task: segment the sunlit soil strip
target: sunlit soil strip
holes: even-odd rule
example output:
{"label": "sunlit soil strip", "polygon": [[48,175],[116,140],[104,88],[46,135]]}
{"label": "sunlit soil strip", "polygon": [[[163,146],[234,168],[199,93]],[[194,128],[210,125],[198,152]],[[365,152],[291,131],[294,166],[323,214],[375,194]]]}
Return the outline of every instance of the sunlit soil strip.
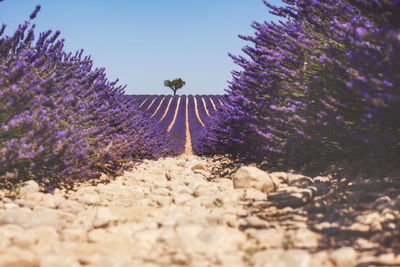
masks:
{"label": "sunlit soil strip", "polygon": [[168,111],[173,98],[174,97],[171,97],[166,108],[164,113],[160,120],[157,122],[157,124],[161,122],[167,114]]}
{"label": "sunlit soil strip", "polygon": [[150,117],[151,119],[154,115],[155,117],[155,115],[158,111],[160,108],[160,107],[165,99],[165,97],[163,97],[159,104],[157,108],[154,112]]}
{"label": "sunlit soil strip", "polygon": [[173,119],[169,126],[167,130],[167,132],[171,132],[170,131],[174,124],[176,120],[177,115],[179,108],[181,97],[180,95],[178,98],[178,100],[177,105]]}
{"label": "sunlit soil strip", "polygon": [[215,105],[211,97],[209,97],[209,101],[210,100],[214,110],[217,110]]}
{"label": "sunlit soil strip", "polygon": [[156,95],[150,104],[146,109],[145,111],[149,110],[157,98],[157,97]]}
{"label": "sunlit soil strip", "polygon": [[209,112],[206,105],[205,101],[203,97],[201,97],[205,111],[206,111],[207,116],[210,116]]}
{"label": "sunlit soil strip", "polygon": [[223,106],[224,108],[224,106],[223,102],[219,99],[218,100],[222,107]]}
{"label": "sunlit soil strip", "polygon": [[[188,106],[189,100],[187,95],[186,97],[186,118],[185,122],[186,134],[185,149],[185,153],[188,154],[193,154],[192,147],[189,122],[188,113]],[[197,109],[196,107],[196,114],[198,114]],[[196,101],[195,102],[196,104]],[[179,103],[178,104],[179,106]]]}
{"label": "sunlit soil strip", "polygon": [[193,96],[195,108],[195,112],[198,120],[201,124],[204,128],[205,126],[203,122],[200,117],[198,109],[197,100],[195,96]]}
{"label": "sunlit soil strip", "polygon": [[145,99],[139,106],[139,108],[143,106],[143,105],[149,98],[149,97]]}

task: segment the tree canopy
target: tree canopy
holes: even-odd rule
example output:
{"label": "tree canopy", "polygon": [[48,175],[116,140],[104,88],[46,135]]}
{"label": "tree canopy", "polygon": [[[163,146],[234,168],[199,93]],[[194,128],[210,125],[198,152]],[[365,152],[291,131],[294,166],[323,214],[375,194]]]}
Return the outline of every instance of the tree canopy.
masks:
{"label": "tree canopy", "polygon": [[174,93],[174,95],[176,95],[176,91],[181,88],[186,84],[181,78],[177,78],[177,79],[172,80],[174,81],[166,80],[164,82],[164,86],[172,89]]}

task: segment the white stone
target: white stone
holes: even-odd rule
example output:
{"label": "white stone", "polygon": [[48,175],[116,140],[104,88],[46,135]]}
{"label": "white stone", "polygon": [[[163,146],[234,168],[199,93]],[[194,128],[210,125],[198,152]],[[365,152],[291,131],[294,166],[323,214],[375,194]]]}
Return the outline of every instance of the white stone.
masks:
{"label": "white stone", "polygon": [[9,237],[4,233],[0,231],[0,249],[3,249],[9,246],[10,246],[11,242]]}
{"label": "white stone", "polygon": [[39,192],[32,192],[30,193],[26,193],[26,194],[25,198],[30,201],[35,202],[39,202],[43,199],[44,195],[43,193]]}
{"label": "white stone", "polygon": [[85,194],[81,196],[78,200],[80,202],[87,205],[91,205],[100,204],[100,198],[98,194],[94,194],[88,193],[90,194]]}
{"label": "white stone", "polygon": [[[320,235],[306,228],[304,229],[293,230],[286,232],[289,237],[289,238],[295,247],[310,248],[317,248],[319,244],[320,236]],[[297,224],[301,224],[303,223],[297,222]]]}
{"label": "white stone", "polygon": [[40,256],[40,266],[43,267],[55,267],[53,266],[62,267],[81,267],[82,265],[73,257],[69,257],[65,255],[54,252],[48,252]]}
{"label": "white stone", "polygon": [[42,201],[42,205],[49,208],[54,208],[54,209],[58,208],[60,204],[63,200],[64,198],[61,196],[60,195],[44,194]]}
{"label": "white stone", "polygon": [[235,229],[230,228],[222,226],[211,226],[204,228],[201,226],[193,224],[184,225],[177,228],[177,232],[181,242],[184,247],[187,253],[203,253],[207,255],[211,255],[215,256],[221,253],[226,253],[224,252],[239,250],[241,246],[246,240],[246,236],[242,232]]}
{"label": "white stone", "polygon": [[46,225],[60,227],[62,226],[62,222],[60,217],[58,215],[54,210],[48,210],[44,209],[31,211],[29,210],[16,209],[11,210],[0,211],[0,224],[14,224],[20,226],[24,228],[28,228]]}
{"label": "white stone", "polygon": [[13,247],[14,248],[5,249],[0,251],[0,266],[4,266],[15,267],[19,266],[28,267],[39,267],[40,263],[37,255],[31,251],[29,250],[21,249]]}
{"label": "white stone", "polygon": [[288,181],[288,174],[285,172],[273,172],[268,174],[271,174],[269,175],[274,177],[280,181],[280,183],[287,183]]}
{"label": "white stone", "polygon": [[267,198],[267,194],[258,190],[259,189],[250,188],[246,188],[248,189],[243,189],[245,190],[244,197],[245,199],[260,200],[266,200]]}
{"label": "white stone", "polygon": [[21,185],[20,192],[21,195],[25,195],[31,193],[39,192],[40,188],[37,182],[33,180],[30,180],[25,182]]}
{"label": "white stone", "polygon": [[309,267],[311,261],[311,257],[310,253],[304,250],[296,249],[289,250],[277,249],[270,249],[255,253],[252,258],[253,262],[255,263],[254,267],[295,267],[293,266],[300,267]]}
{"label": "white stone", "polygon": [[197,186],[202,185],[207,185],[207,183],[202,177],[194,176],[190,176],[185,180],[185,184],[189,187],[189,189],[193,191]]}
{"label": "white stone", "polygon": [[217,193],[219,192],[218,188],[210,183],[206,184],[200,184],[196,186],[193,192],[194,196],[198,197],[199,196],[213,196]]}
{"label": "white stone", "polygon": [[356,221],[363,224],[370,224],[378,222],[378,223],[382,221],[383,219],[380,214],[376,212],[373,212],[368,214],[362,215],[360,215],[356,217]]}
{"label": "white stone", "polygon": [[19,208],[19,205],[15,203],[5,203],[4,205],[4,209],[9,210],[11,210]]}
{"label": "white stone", "polygon": [[234,188],[254,188],[263,192],[268,193],[274,191],[276,187],[273,181],[269,175],[265,172],[255,167],[249,166],[242,167],[232,175],[233,184]]}
{"label": "white stone", "polygon": [[247,233],[252,237],[256,239],[259,247],[268,248],[281,248],[283,244],[283,241],[285,237],[285,232],[281,229],[274,228],[270,228],[268,229],[259,229],[261,230],[253,229],[249,229],[249,230],[245,232]]}
{"label": "white stone", "polygon": [[63,230],[63,236],[64,240],[68,241],[77,242],[85,242],[87,239],[87,234],[85,229],[81,228],[67,228]]}
{"label": "white stone", "polygon": [[344,266],[342,267],[349,266],[353,266],[355,263],[357,255],[356,251],[351,247],[343,247],[333,251],[329,256],[330,260],[338,266]]}
{"label": "white stone", "polygon": [[103,242],[107,241],[110,236],[110,234],[106,232],[103,228],[98,228],[100,229],[95,229],[88,232],[87,237],[87,241],[93,243],[99,242]]}
{"label": "white stone", "polygon": [[83,212],[85,209],[81,204],[76,201],[65,199],[63,199],[60,203],[58,207],[58,209],[71,213],[76,214]]}
{"label": "white stone", "polygon": [[187,202],[191,200],[193,198],[190,194],[184,193],[182,194],[177,195],[179,196],[174,197],[173,201],[175,204],[176,205],[183,205]]}
{"label": "white stone", "polygon": [[96,211],[96,214],[93,222],[93,226],[97,228],[98,227],[104,227],[106,226],[113,221],[117,219],[115,215],[113,213],[110,208],[104,207],[98,207]]}

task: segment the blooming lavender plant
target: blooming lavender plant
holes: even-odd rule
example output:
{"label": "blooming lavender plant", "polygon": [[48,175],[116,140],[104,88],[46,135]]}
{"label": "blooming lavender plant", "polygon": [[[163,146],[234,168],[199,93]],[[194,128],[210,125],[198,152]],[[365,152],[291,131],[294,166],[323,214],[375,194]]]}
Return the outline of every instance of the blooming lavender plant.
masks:
{"label": "blooming lavender plant", "polygon": [[[74,54],[64,52],[64,39],[58,40],[59,32],[48,31],[40,34],[35,42],[34,26],[30,21],[25,21],[12,36],[3,36],[5,24],[0,31],[0,176],[4,181],[15,182],[33,178],[45,186],[52,187],[62,184],[70,184],[74,181],[99,176],[101,172],[111,174],[118,174],[124,169],[131,166],[135,161],[145,158],[154,158],[167,155],[177,155],[179,150],[173,140],[153,126],[144,116],[137,105],[124,96],[124,87],[116,85],[118,81],[108,82],[104,68],[93,69],[93,63],[89,56],[83,56],[83,49]],[[39,5],[29,17],[34,20],[40,9]]]}
{"label": "blooming lavender plant", "polygon": [[235,63],[242,67],[243,71],[234,71],[228,91],[227,107],[216,117],[212,127],[202,134],[201,148],[204,153],[228,153],[246,160],[258,162],[268,161],[268,168],[292,168],[313,171],[326,170],[330,165],[339,166],[358,171],[379,164],[385,172],[397,164],[400,157],[399,116],[400,58],[400,1],[372,0],[340,1],[326,0],[296,0],[285,2],[286,6],[276,7],[265,2],[273,14],[284,17],[285,21],[280,23],[266,22],[262,24],[254,22],[255,36],[240,36],[253,44],[242,49],[248,57],[232,56]]}

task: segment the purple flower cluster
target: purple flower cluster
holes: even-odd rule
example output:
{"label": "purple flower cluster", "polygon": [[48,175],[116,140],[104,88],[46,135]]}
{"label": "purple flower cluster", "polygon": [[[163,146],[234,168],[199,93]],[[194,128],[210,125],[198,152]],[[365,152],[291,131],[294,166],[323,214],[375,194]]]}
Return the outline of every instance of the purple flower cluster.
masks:
{"label": "purple flower cluster", "polygon": [[[116,174],[141,159],[178,154],[174,141],[150,123],[133,101],[124,96],[124,87],[116,85],[118,81],[111,82],[107,80],[104,68],[93,69],[93,63],[89,56],[83,56],[83,49],[74,54],[65,52],[63,48],[64,40],[58,40],[59,32],[52,33],[50,30],[40,34],[35,42],[34,26],[28,20],[24,24],[20,25],[12,36],[3,36],[5,25],[0,29],[0,178],[15,182],[33,178],[45,186],[52,187],[62,184],[70,184],[76,180],[99,176],[101,172],[111,174]],[[40,9],[39,5],[29,18],[34,19]]]}
{"label": "purple flower cluster", "polygon": [[400,157],[400,15],[400,1],[370,0],[286,0],[284,7],[276,7],[264,1],[271,13],[283,17],[285,21],[260,23],[254,22],[252,26],[256,31],[255,36],[240,36],[253,44],[242,48],[247,56],[231,56],[243,70],[233,72],[233,79],[229,87],[226,108],[215,116],[212,126],[202,133],[202,150],[204,154],[225,153],[256,162],[267,162],[270,168],[291,168],[313,171],[325,170],[331,165],[356,169],[380,166],[383,171],[397,164]]}

